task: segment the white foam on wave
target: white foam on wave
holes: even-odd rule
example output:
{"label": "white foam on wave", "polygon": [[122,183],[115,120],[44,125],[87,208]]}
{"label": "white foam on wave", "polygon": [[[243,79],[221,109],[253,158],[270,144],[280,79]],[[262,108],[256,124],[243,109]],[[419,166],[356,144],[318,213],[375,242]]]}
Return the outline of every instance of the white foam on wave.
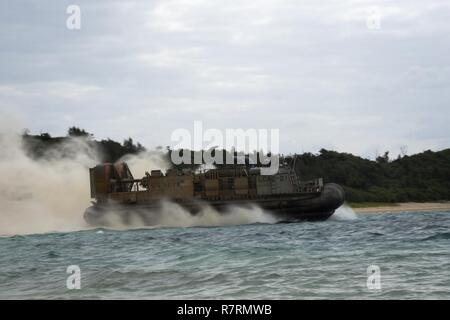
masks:
{"label": "white foam on wave", "polygon": [[343,221],[350,220],[354,220],[358,219],[358,216],[350,206],[346,204],[342,204],[344,205],[340,206],[330,218],[330,219],[334,220]]}

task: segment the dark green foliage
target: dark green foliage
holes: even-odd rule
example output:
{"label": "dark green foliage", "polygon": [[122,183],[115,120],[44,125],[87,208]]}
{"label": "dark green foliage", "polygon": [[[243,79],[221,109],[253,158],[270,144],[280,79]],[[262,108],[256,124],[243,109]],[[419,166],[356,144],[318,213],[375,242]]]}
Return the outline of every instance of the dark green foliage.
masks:
{"label": "dark green foliage", "polygon": [[92,138],[93,136],[93,135],[87,132],[83,129],[81,129],[77,127],[70,127],[68,130],[68,136],[73,137],[81,137]]}
{"label": "dark green foliage", "polygon": [[[292,166],[295,158],[295,169],[301,178],[306,180],[323,177],[325,182],[334,182],[343,186],[346,191],[347,202],[383,202],[387,203],[415,201],[420,202],[446,200],[450,200],[450,149],[443,150],[438,152],[426,151],[417,155],[399,157],[393,161],[389,160],[389,151],[378,157],[373,161],[349,154],[321,149],[318,154],[306,153],[300,155],[283,157],[280,162]],[[36,158],[52,156],[52,150],[60,149],[70,139],[82,137],[90,147],[99,152],[103,162],[114,162],[127,154],[136,154],[146,149],[139,143],[135,143],[130,137],[121,144],[110,139],[98,141],[93,140],[93,135],[79,128],[73,127],[69,129],[67,137],[52,137],[47,133],[32,136],[26,130],[23,135],[24,145],[29,155]],[[173,166],[179,169],[185,168],[196,169],[200,166],[194,164],[194,153],[191,153],[191,165],[182,164]],[[233,151],[224,151],[223,155],[224,163],[226,157],[237,158],[237,153]],[[224,164],[215,166],[221,168],[233,167],[233,165]],[[176,152],[167,148],[166,156],[170,159],[171,152]],[[245,165],[249,165],[249,158],[245,156]],[[213,155],[220,150],[214,150]]]}
{"label": "dark green foliage", "polygon": [[[400,157],[393,161],[389,161],[388,152],[373,161],[345,153],[340,153],[323,149],[316,155],[309,153],[296,156],[295,169],[302,179],[311,179],[315,177],[323,177],[326,182],[334,182],[340,184],[345,188],[347,200],[353,202],[404,202],[413,201],[422,202],[429,201],[450,200],[450,149],[434,152],[429,150],[416,155]],[[291,162],[293,157],[287,157]]]}
{"label": "dark green foliage", "polygon": [[[124,140],[123,144],[121,144],[108,138],[108,139],[99,141],[93,140],[93,135],[81,129],[73,127],[68,130],[68,137],[52,137],[47,133],[43,133],[39,135],[30,135],[27,130],[22,136],[23,145],[28,155],[33,158],[43,158],[56,156],[56,154],[63,157],[72,157],[74,150],[71,148],[65,148],[65,144],[72,139],[79,138],[84,139],[84,145],[89,148],[96,151],[100,156],[102,162],[115,162],[125,155],[128,154],[136,154],[146,150],[140,143],[135,144],[131,138]],[[79,151],[84,151],[81,147]]]}
{"label": "dark green foliage", "polygon": [[66,141],[67,137],[52,137],[47,133],[42,133],[38,135],[31,135],[27,133],[22,135],[24,147],[28,155],[34,158],[43,158],[49,155]]}
{"label": "dark green foliage", "polygon": [[124,140],[124,141],[122,145],[125,150],[126,153],[131,154],[136,154],[142,151],[145,151],[145,148],[139,143],[138,143],[135,145],[132,138],[130,136],[128,139]]}

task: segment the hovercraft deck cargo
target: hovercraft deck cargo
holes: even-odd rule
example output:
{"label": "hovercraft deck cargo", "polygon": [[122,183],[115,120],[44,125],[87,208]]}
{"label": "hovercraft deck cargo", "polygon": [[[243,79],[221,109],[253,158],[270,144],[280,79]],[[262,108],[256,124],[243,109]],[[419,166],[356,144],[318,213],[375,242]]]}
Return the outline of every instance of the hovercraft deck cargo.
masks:
{"label": "hovercraft deck cargo", "polygon": [[135,179],[126,163],[121,162],[115,164],[105,163],[90,169],[91,197],[95,200],[92,206],[85,210],[84,218],[89,224],[97,226],[108,226],[108,215],[112,212],[119,215],[123,223],[127,223],[133,215],[139,215],[140,219],[147,225],[152,225],[152,213],[160,209],[166,200],[176,203],[195,215],[207,204],[223,214],[227,214],[229,208],[237,206],[247,207],[256,205],[276,216],[280,221],[317,220],[325,220],[331,216],[337,208],[344,203],[344,191],[339,185],[332,183],[324,184],[321,178],[309,181],[301,181],[292,169],[281,167],[276,175],[261,175],[260,168],[250,168],[243,166],[237,166],[231,169],[213,169],[197,173],[187,170],[168,169],[165,174],[160,170],[153,170],[141,179]]}

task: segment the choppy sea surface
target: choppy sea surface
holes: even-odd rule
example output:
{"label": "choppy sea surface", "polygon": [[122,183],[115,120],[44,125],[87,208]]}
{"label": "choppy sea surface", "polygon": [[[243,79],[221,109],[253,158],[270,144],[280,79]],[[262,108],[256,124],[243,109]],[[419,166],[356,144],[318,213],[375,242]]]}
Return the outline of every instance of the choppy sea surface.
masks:
{"label": "choppy sea surface", "polygon": [[[239,299],[450,299],[450,212],[408,213],[359,215],[357,219],[337,216],[327,221],[282,224],[254,224],[218,227],[136,229],[124,231],[97,229],[66,233],[56,233],[6,237],[0,237],[0,299]],[[71,265],[78,265],[81,271],[80,290],[67,290],[67,267]],[[368,266],[379,266],[379,282],[372,277],[368,286]],[[380,283],[381,289],[374,288],[373,283]]]}

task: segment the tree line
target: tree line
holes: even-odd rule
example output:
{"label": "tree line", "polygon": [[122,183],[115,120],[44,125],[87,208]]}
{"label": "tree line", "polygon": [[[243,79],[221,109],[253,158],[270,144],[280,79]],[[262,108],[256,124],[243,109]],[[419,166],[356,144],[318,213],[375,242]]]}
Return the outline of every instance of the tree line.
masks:
{"label": "tree line", "polygon": [[59,156],[67,157],[71,157],[74,150],[71,148],[64,148],[64,145],[72,139],[77,138],[81,138],[87,147],[97,152],[102,162],[109,162],[113,163],[125,155],[130,154],[136,154],[147,150],[139,142],[135,143],[131,137],[120,143],[109,138],[98,141],[94,139],[94,135],[76,127],[69,128],[66,136],[62,137],[53,137],[48,133],[43,133],[36,135],[31,135],[27,130],[23,133],[22,138],[23,144],[28,155],[33,158],[42,158],[50,156],[56,151]]}
{"label": "tree line", "polygon": [[[309,153],[281,156],[280,163],[293,167],[300,178],[306,180],[323,177],[325,183],[334,182],[343,186],[346,192],[346,199],[351,202],[403,202],[414,201],[418,202],[450,200],[450,149],[434,152],[429,150],[411,156],[403,155],[391,160],[388,151],[374,160],[366,159],[355,155],[323,149],[316,154]],[[114,162],[127,154],[136,154],[146,150],[140,143],[134,142],[132,138],[125,139],[122,143],[117,142],[108,138],[100,141],[95,140],[93,135],[78,127],[70,127],[66,137],[52,137],[47,133],[32,135],[27,132],[22,135],[25,148],[31,157],[38,158],[50,154],[52,149],[58,148],[70,139],[82,137],[88,145],[98,151],[103,162]],[[177,169],[186,168],[196,169],[199,165],[194,164],[190,165],[174,165]],[[170,153],[175,151],[168,148],[162,152],[170,159]],[[225,157],[230,155],[229,151],[223,150]],[[218,167],[225,168],[230,165],[218,165]],[[245,165],[249,165],[247,154]],[[233,157],[238,156],[234,151]]]}

